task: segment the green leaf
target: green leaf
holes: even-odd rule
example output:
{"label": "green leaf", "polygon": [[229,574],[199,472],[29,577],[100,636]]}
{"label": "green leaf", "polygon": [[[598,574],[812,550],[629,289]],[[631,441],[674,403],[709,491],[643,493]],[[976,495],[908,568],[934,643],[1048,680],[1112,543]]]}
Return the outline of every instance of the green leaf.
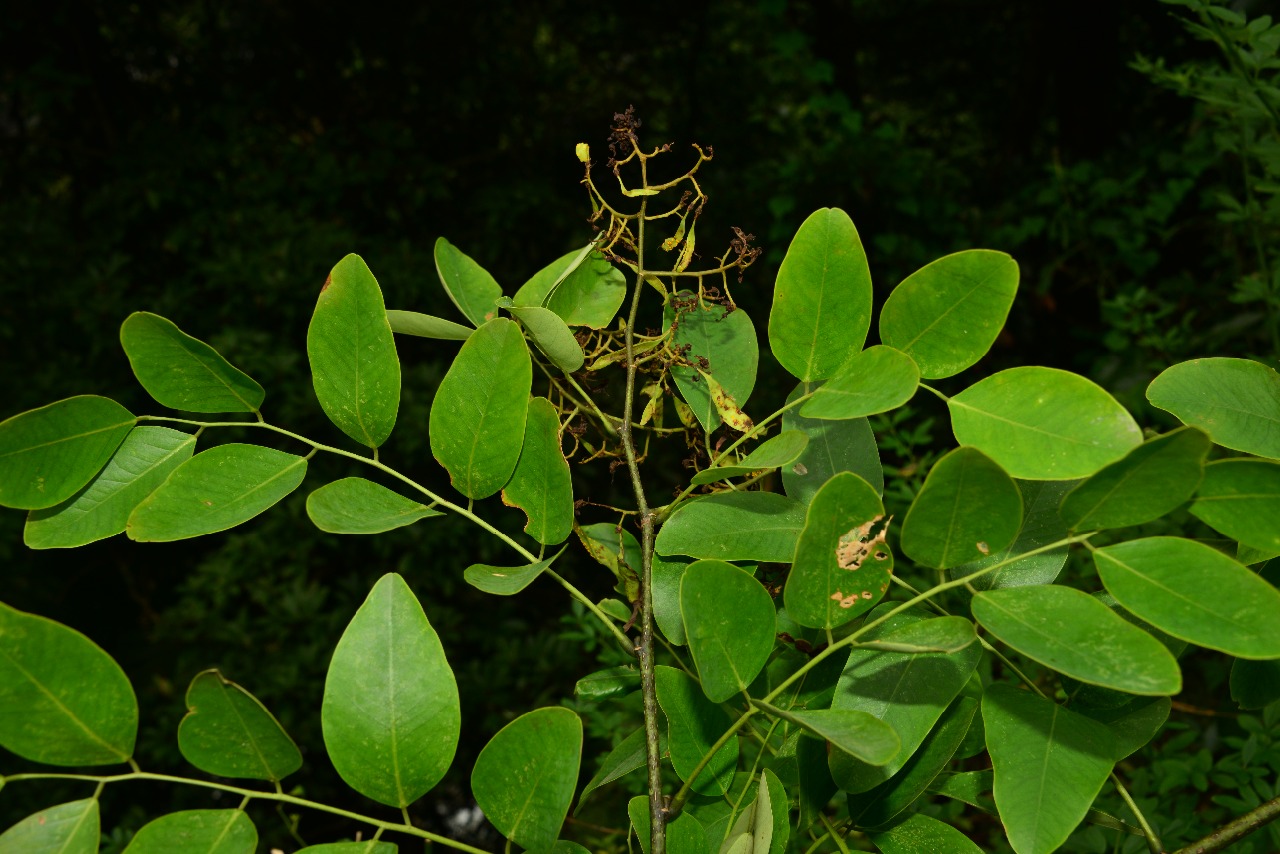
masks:
{"label": "green leaf", "polygon": [[1103,468],[1070,492],[1062,502],[1061,513],[1070,530],[1089,530],[1124,527],[1152,521],[1171,511],[1191,497],[1200,483],[1206,457],[1211,447],[1209,437],[1198,428],[1182,428],[1149,440],[1130,451],[1124,458]]}
{"label": "green leaf", "polygon": [[[1041,548],[1064,538],[1069,534],[1059,514],[1059,506],[1064,495],[1076,485],[1077,481],[1015,481],[1022,499],[1024,509],[1022,525],[1013,544],[980,560],[964,564],[949,571],[953,578],[963,577],[982,568],[992,566],[1015,556]],[[1067,560],[1068,547],[1064,545],[1056,549],[1016,560],[996,570],[977,577],[970,583],[979,590],[1050,583],[1057,578]]]}
{"label": "green leaf", "polygon": [[502,835],[529,850],[554,844],[568,813],[578,778],[583,740],[581,719],[568,708],[550,707],[529,712],[515,719],[495,735],[477,757],[471,776],[472,791],[479,807]]}
{"label": "green leaf", "polygon": [[963,447],[951,451],[934,464],[921,490],[910,507],[902,527],[901,550],[916,563],[940,569],[955,567],[1005,549],[1015,540],[1022,526],[1023,511],[1021,495],[1015,483],[998,464],[975,448]]}
{"label": "green leaf", "polygon": [[791,561],[804,522],[805,506],[799,502],[777,494],[760,492],[722,492],[685,503],[676,510],[661,528],[656,539],[656,552],[665,555],[681,554],[696,558],[711,558],[723,560],[749,560],[787,563]]}
{"label": "green leaf", "polygon": [[[809,444],[799,458],[782,469],[783,485],[788,496],[807,503],[828,480],[837,473],[848,471],[862,477],[879,494],[883,492],[883,471],[875,438],[868,420],[864,418],[841,421],[802,418],[795,407],[784,412],[782,423],[783,431],[798,430],[809,436]],[[802,394],[808,393],[806,384],[800,384],[789,395],[786,402],[790,403]]]}
{"label": "green leaf", "polygon": [[431,408],[429,427],[431,449],[435,458],[448,470],[454,488],[469,498],[478,499],[495,494],[509,481],[520,455],[532,380],[532,362],[522,334],[514,321],[499,317],[484,324],[462,346],[436,392]]}
{"label": "green leaf", "polygon": [[681,581],[689,563],[681,560],[668,561],[656,554],[652,558],[652,578],[654,619],[663,636],[672,643],[678,645],[687,645],[687,637],[680,609],[679,595]]}
{"label": "green leaf", "polygon": [[257,779],[277,782],[300,768],[303,759],[296,745],[276,719],[259,700],[238,684],[225,678],[216,668],[199,673],[191,682],[186,695],[187,712],[178,727],[178,746],[184,758],[202,771],[224,777]]}
{"label": "green leaf", "polygon": [[1060,480],[1084,477],[1119,459],[1141,442],[1141,432],[1131,415],[1104,390],[1083,377],[1065,371],[1041,367],[1020,367],[1004,370],[973,385],[948,400],[955,437],[960,444],[973,446],[992,458],[1013,477],[1034,480]]}
{"label": "green leaf", "polygon": [[466,341],[474,329],[448,320],[416,312],[399,310],[387,310],[387,318],[392,332],[433,339]]}
{"label": "green leaf", "polygon": [[904,352],[918,364],[923,377],[934,379],[952,376],[977,363],[993,344],[1004,325],[1018,288],[1019,272],[1017,263],[1005,253],[981,249],[973,249],[945,256],[916,271],[896,287],[882,307],[879,324],[881,341]]}
{"label": "green leaf", "polygon": [[832,476],[813,498],[807,510],[805,525],[796,548],[793,566],[787,578],[784,594],[785,607],[791,619],[803,626],[828,629],[844,624],[871,609],[888,588],[893,565],[892,555],[885,541],[887,529],[882,502],[872,487],[855,474],[846,472]]}
{"label": "green leaf", "polygon": [[1198,427],[1208,433],[1215,443],[1231,449],[1280,460],[1280,375],[1270,367],[1252,360],[1233,358],[1205,358],[1179,363],[1163,371],[1147,388],[1146,397],[1154,406],[1172,413],[1185,424]]}
{"label": "green leaf", "polygon": [[1246,546],[1270,552],[1280,548],[1280,463],[1249,459],[1226,459],[1205,466],[1203,479],[1189,512],[1214,529]]}
{"label": "green leaf", "polygon": [[700,304],[697,295],[683,290],[672,297],[673,302],[681,301],[678,315],[669,303],[664,312],[664,324],[669,327],[674,323],[672,347],[683,352],[682,359],[691,365],[672,364],[671,374],[681,395],[691,408],[705,432],[711,433],[720,423],[721,418],[704,375],[710,374],[739,407],[744,407],[754,388],[757,372],[759,350],[754,326],[747,313],[739,307],[731,310],[720,304]]}
{"label": "green leaf", "polygon": [[980,593],[972,598],[973,617],[992,635],[1015,650],[1048,667],[1072,678],[1132,694],[1158,696],[1176,694],[1182,689],[1182,678],[1176,659],[1158,639],[1120,617],[1098,599],[1071,587],[1045,585],[1019,587]]}
{"label": "green leaf", "polygon": [[640,688],[640,673],[634,666],[622,665],[598,671],[580,679],[575,683],[574,694],[578,698],[595,702],[602,700],[627,696]]}
{"label": "green leaf", "polygon": [[307,469],[306,458],[264,447],[234,443],[214,447],[200,453],[178,466],[161,485],[134,509],[128,520],[126,530],[129,538],[139,542],[158,542],[178,540],[226,530],[248,521],[282,500],[302,483]]}
{"label": "green leaf", "polygon": [[348,477],[328,484],[314,491],[308,496],[306,504],[307,513],[316,527],[325,532],[337,534],[375,534],[406,526],[425,518],[443,515],[443,513],[405,497],[372,481],[357,477]]}
{"label": "green leaf", "polygon": [[138,725],[138,708],[135,694],[124,672],[108,654],[81,633],[46,618],[25,613],[0,603],[0,746],[31,761],[64,766],[88,766],[126,762],[133,753]]}
{"label": "green leaf", "polygon": [[1080,711],[1087,716],[1106,725],[1114,737],[1116,745],[1115,760],[1120,761],[1140,749],[1152,740],[1168,718],[1171,708],[1171,702],[1168,697],[1150,698],[1133,698],[1131,702],[1117,709],[1102,710],[1090,709],[1075,709],[1073,700],[1069,702],[1073,711]]}
{"label": "green leaf", "polygon": [[830,743],[833,747],[870,765],[883,765],[893,759],[901,747],[900,740],[892,727],[867,712],[847,709],[785,710],[760,703],[765,712],[801,727],[810,733]]}
{"label": "green leaf", "polygon": [[134,426],[137,420],[130,412],[114,401],[101,396],[83,395],[62,400],[12,417],[0,423],[0,505],[31,510],[53,507],[71,497],[91,480],[106,463]]}
{"label": "green leaf", "polygon": [[[672,765],[681,780],[686,781],[708,751],[730,725],[730,718],[721,707],[708,700],[696,681],[681,671],[665,666],[657,666],[656,671],[656,685],[658,701],[668,721],[668,744]],[[698,777],[689,785],[693,792],[708,795],[723,795],[728,791],[737,763],[739,750],[737,738],[730,738],[714,755]]]}
{"label": "green leaf", "polygon": [[[642,725],[625,738],[617,745],[601,760],[599,769],[583,789],[575,814],[580,809],[590,793],[644,766],[646,759],[645,730]],[[660,753],[665,755],[667,747],[665,734],[660,734]]]}
{"label": "green leaf", "polygon": [[870,838],[882,854],[921,854],[925,852],[932,854],[982,854],[982,850],[960,831],[939,820],[920,813],[915,813],[885,830],[871,834]]}
{"label": "green leaf", "polygon": [[790,811],[788,794],[781,780],[773,770],[765,769],[762,773],[764,779],[761,786],[762,795],[767,794],[771,813],[770,832],[770,840],[765,848],[761,849],[758,841],[755,847],[759,854],[783,854],[787,849],[787,843],[790,832]]}
{"label": "green leaf", "polygon": [[574,528],[580,540],[592,558],[610,570],[618,581],[615,590],[626,597],[628,602],[637,602],[639,590],[639,575],[642,568],[641,546],[634,536],[619,525],[608,523],[598,523]]}
{"label": "green leaf", "polygon": [[191,458],[196,442],[194,436],[164,427],[143,426],[132,429],[103,469],[77,493],[55,507],[32,511],[28,517],[23,534],[24,544],[33,549],[77,547],[121,533],[125,530],[128,518],[137,505],[159,486],[177,466]]}
{"label": "green leaf", "polygon": [[502,499],[505,504],[523,509],[528,519],[524,531],[541,544],[550,545],[563,542],[572,531],[574,506],[570,468],[562,452],[559,412],[546,398],[536,397],[529,402],[522,447],[514,473],[502,492]]}
{"label": "green leaf", "polygon": [[[707,840],[708,836],[707,829],[686,809],[666,823],[666,851],[670,854],[708,854]],[[651,838],[650,808],[647,796],[640,795],[630,799],[627,806],[628,815],[643,854],[649,854]]]}
{"label": "green leaf", "polygon": [[[901,740],[901,749],[888,763],[876,766],[860,761],[844,752],[831,752],[829,763],[833,778],[842,790],[853,793],[866,791],[889,779],[905,765],[969,679],[982,655],[981,647],[975,643],[955,654],[917,654],[855,649],[849,655],[832,700],[831,709],[849,709],[868,713],[892,727]],[[862,635],[859,640],[879,640],[906,626],[927,619],[922,611],[910,610],[896,615]],[[873,622],[896,607],[899,603],[884,603],[870,613],[868,620]]]}
{"label": "green leaf", "polygon": [[100,839],[99,804],[96,797],[54,806],[31,815],[11,827],[0,836],[0,854],[98,854]]}
{"label": "green leaf", "polygon": [[1243,658],[1261,659],[1280,658],[1280,591],[1239,563],[1203,543],[1172,537],[1152,537],[1111,545],[1093,552],[1101,581],[1120,604],[1135,615],[1176,638]]}
{"label": "green leaf", "polygon": [[322,707],[322,726],[325,745],[339,775],[357,792],[387,805],[403,808],[427,792],[443,777],[454,756],[460,732],[460,709],[456,682],[439,639],[416,598],[398,574],[383,575],[350,622],[336,648],[326,678]]}
{"label": "green leaf", "polygon": [[981,704],[994,774],[994,798],[1010,842],[1017,854],[1046,854],[1059,848],[1086,814],[1114,766],[1115,739],[1107,727],[1034,694],[998,682],[987,687]]}
{"label": "green leaf", "polygon": [[568,374],[580,369],[584,364],[585,356],[573,333],[562,319],[551,310],[539,307],[526,307],[512,306],[509,310],[520,322],[537,347],[548,357],[554,366]]}
{"label": "green leaf", "polygon": [[439,237],[434,246],[434,258],[440,281],[450,299],[464,316],[478,328],[498,315],[493,302],[502,295],[502,290],[490,274],[471,258],[452,245],[443,237]]}
{"label": "green leaf", "polygon": [[550,309],[572,326],[585,326],[595,329],[602,329],[610,324],[621,306],[626,294],[626,277],[598,252],[589,252],[593,243],[582,249],[566,254],[538,272],[515,293],[514,303],[519,306],[540,306]]}
{"label": "green leaf", "polygon": [[383,296],[376,280],[361,257],[351,254],[343,258],[332,270],[320,294],[308,329],[307,348],[316,395],[323,410],[333,423],[354,441],[372,448],[380,447],[389,436],[395,424],[400,400],[401,372],[392,330],[387,318]]}
{"label": "green leaf", "polygon": [[[584,264],[595,246],[594,240],[583,248],[567,253],[544,267],[517,290],[513,298],[513,304],[521,306],[545,306],[554,292],[564,281]],[[597,258],[603,259],[603,256],[596,253]]]}
{"label": "green leaf", "polygon": [[860,827],[877,827],[885,824],[913,803],[923,793],[952,758],[963,741],[979,707],[979,701],[976,697],[961,696],[951,704],[908,762],[887,781],[863,793],[848,795],[848,809],[851,820]]}
{"label": "green leaf", "polygon": [[856,646],[866,649],[911,653],[946,653],[959,652],[977,640],[974,624],[967,619],[956,616],[942,616],[908,624],[884,634],[876,640],[860,642]]}
{"label": "green leaf", "polygon": [[911,358],[900,351],[886,346],[878,345],[853,353],[829,380],[819,387],[812,397],[801,409],[802,417],[814,419],[841,420],[863,417],[895,409],[909,401],[917,390],[920,376],[918,368]]}
{"label": "green leaf", "polygon": [[854,224],[842,209],[822,208],[810,215],[798,230],[779,269],[768,327],[771,350],[784,369],[803,382],[822,380],[834,375],[849,354],[862,348],[869,330],[872,307],[872,286],[866,256]]}
{"label": "green leaf", "polygon": [[140,829],[125,849],[124,854],[173,854],[180,851],[184,854],[253,854],[257,850],[258,836],[255,826],[245,813],[238,809],[219,810],[205,809],[175,812],[151,821]]}
{"label": "green leaf", "polygon": [[522,591],[549,567],[560,554],[526,566],[518,567],[493,566],[478,564],[467,567],[463,576],[466,582],[481,591],[495,595],[510,596]]}
{"label": "green leaf", "polygon": [[698,472],[690,481],[692,485],[700,485],[781,467],[793,462],[801,455],[808,444],[808,436],[800,431],[792,430],[783,432],[767,440],[738,462],[720,465]]}
{"label": "green leaf", "polygon": [[706,696],[715,703],[724,702],[746,689],[763,668],[773,649],[775,638],[775,608],[769,593],[752,575],[726,562],[717,560],[701,560],[690,564],[684,573],[680,591],[680,608],[690,650]]}
{"label": "green leaf", "polygon": [[298,850],[295,854],[397,854],[398,848],[395,844],[388,842],[371,839],[366,841],[336,842],[308,846]]}
{"label": "green leaf", "polygon": [[120,332],[121,343],[139,383],[160,404],[173,409],[204,413],[237,412],[258,412],[266,395],[263,388],[254,380],[233,366],[208,344],[186,334],[166,318],[147,312],[134,312],[123,322]]}

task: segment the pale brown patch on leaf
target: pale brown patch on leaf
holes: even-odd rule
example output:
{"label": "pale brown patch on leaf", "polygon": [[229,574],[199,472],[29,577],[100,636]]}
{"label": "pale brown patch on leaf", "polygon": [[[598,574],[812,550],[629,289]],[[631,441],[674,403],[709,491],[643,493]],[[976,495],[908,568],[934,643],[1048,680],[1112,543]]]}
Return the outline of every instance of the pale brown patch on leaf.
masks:
{"label": "pale brown patch on leaf", "polygon": [[320,293],[323,293],[330,287],[332,279],[331,274],[327,276],[325,281],[321,289]]}
{"label": "pale brown patch on leaf", "polygon": [[741,433],[752,429],[754,425],[752,420],[742,411],[734,399],[720,384],[712,375],[700,370],[699,374],[706,380],[711,399],[724,423]]}
{"label": "pale brown patch on leaf", "polygon": [[[852,571],[858,570],[869,556],[873,556],[875,560],[885,561],[888,557],[886,542],[887,530],[892,517],[886,518],[880,515],[858,527],[851,530],[839,538],[836,549],[836,559],[840,568]],[[883,519],[883,525],[877,533],[872,533]]]}

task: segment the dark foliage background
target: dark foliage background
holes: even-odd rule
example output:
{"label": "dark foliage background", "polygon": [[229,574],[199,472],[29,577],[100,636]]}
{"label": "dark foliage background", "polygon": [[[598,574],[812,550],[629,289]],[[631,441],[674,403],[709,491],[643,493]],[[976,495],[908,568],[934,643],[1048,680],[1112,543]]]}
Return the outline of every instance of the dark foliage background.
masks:
{"label": "dark foliage background", "polygon": [[[1156,0],[832,0],[589,3],[578,0],[480,4],[428,2],[413,9],[325,0],[24,3],[0,18],[0,398],[4,416],[80,392],[102,393],[147,412],[115,335],[130,310],[154,310],[217,348],[267,387],[270,419],[323,441],[340,440],[315,403],[303,350],[306,324],[327,269],[348,251],[365,256],[393,306],[451,315],[435,279],[431,244],[442,234],[490,269],[507,290],[590,235],[574,144],[585,140],[602,153],[611,115],[634,103],[648,143],[696,141],[716,147],[703,184],[712,199],[698,236],[708,251],[735,225],[755,234],[767,252],[734,295],[763,328],[772,280],[794,228],[817,206],[848,209],[866,243],[880,300],[909,272],[947,252],[978,245],[1012,252],[1022,265],[1023,289],[1005,334],[979,371],[1032,362],[1082,371],[1116,392],[1146,424],[1162,424],[1140,395],[1159,367],[1197,355],[1250,355],[1275,364],[1275,305],[1268,261],[1278,218],[1262,202],[1235,219],[1222,216],[1225,196],[1245,198],[1250,150],[1223,140],[1255,118],[1205,106],[1153,71],[1130,67],[1139,54],[1214,67],[1217,50],[1192,36]],[[20,513],[0,515],[3,600],[80,628],[114,654],[134,680],[145,711],[139,761],[150,770],[182,770],[173,739],[189,677],[213,665],[260,696],[305,747],[307,794],[362,807],[327,768],[319,732],[319,697],[331,647],[372,582],[385,571],[401,571],[420,595],[457,668],[464,705],[464,743],[448,785],[414,816],[428,825],[468,799],[466,771],[479,747],[511,716],[571,694],[574,680],[596,667],[561,591],[539,585],[514,601],[487,599],[459,582],[467,563],[505,558],[473,531],[444,520],[365,540],[315,534],[302,511],[305,490],[234,534],[172,545],[139,547],[120,537],[66,554],[23,550]],[[426,411],[453,347],[402,338],[406,393],[389,458],[426,483],[443,483],[426,446]],[[107,794],[114,844],[163,809],[209,803],[207,794],[139,787]],[[885,443],[893,488],[909,496],[911,469],[948,440],[944,422]],[[1234,724],[1182,709],[1174,718],[1217,761]],[[1187,798],[1193,814],[1227,786],[1190,769],[1173,796],[1151,781],[1140,797]],[[49,790],[12,790],[0,797],[0,825],[50,802]],[[1186,698],[1187,709],[1224,706],[1220,658],[1197,664],[1207,696]],[[606,596],[612,579],[580,559],[568,569],[592,594]],[[588,731],[604,747],[626,707],[593,711]],[[307,814],[303,834],[328,839],[351,828]],[[614,487],[607,473],[581,476],[580,491],[606,497]],[[312,484],[352,473],[333,460],[316,459]],[[521,520],[490,508],[490,517],[516,528]],[[782,386],[766,364],[760,389]],[[1257,15],[1267,3],[1233,4]]]}

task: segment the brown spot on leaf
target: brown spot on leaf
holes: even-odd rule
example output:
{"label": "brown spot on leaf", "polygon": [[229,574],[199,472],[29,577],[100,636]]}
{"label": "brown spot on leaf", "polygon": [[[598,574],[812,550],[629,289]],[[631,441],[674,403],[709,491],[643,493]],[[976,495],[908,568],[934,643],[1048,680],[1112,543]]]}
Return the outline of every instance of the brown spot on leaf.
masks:
{"label": "brown spot on leaf", "polygon": [[988,544],[984,541],[980,541],[976,543],[976,547],[979,552],[984,555],[990,555],[990,548]]}
{"label": "brown spot on leaf", "polygon": [[[830,598],[838,602],[841,608],[847,609],[852,607],[857,601],[860,594],[856,591],[846,596],[838,589]],[[864,591],[865,598],[870,598],[870,595]]]}
{"label": "brown spot on leaf", "polygon": [[331,274],[327,276],[325,281],[321,289],[321,293],[323,293],[330,287],[332,279]]}
{"label": "brown spot on leaf", "polygon": [[[886,518],[880,515],[858,527],[850,530],[839,538],[836,548],[836,559],[840,568],[852,571],[858,570],[869,555],[874,555],[876,560],[885,560],[888,556],[887,550],[883,547],[886,542],[887,529],[892,517]],[[883,519],[883,524],[877,533],[872,533]]]}

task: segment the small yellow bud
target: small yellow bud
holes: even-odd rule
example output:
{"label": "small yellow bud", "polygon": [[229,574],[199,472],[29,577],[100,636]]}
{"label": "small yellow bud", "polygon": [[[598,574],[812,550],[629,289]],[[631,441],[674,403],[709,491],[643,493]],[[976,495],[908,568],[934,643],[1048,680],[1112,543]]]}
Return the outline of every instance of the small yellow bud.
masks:
{"label": "small yellow bud", "polygon": [[576,155],[578,160],[583,163],[588,163],[590,159],[590,153],[588,143],[578,143],[576,146]]}

